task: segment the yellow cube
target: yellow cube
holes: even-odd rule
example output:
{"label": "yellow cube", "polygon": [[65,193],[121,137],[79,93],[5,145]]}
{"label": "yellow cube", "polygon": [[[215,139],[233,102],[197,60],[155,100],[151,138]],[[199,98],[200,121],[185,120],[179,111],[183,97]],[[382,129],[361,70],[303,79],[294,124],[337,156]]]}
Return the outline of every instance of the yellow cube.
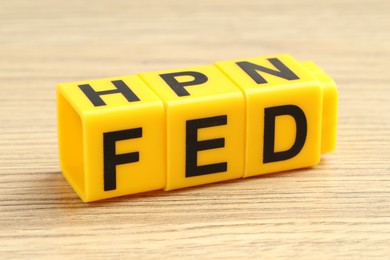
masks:
{"label": "yellow cube", "polygon": [[311,166],[315,165],[320,161],[321,147],[321,141],[323,92],[320,81],[301,64],[288,55],[280,55],[276,56],[245,59],[241,60],[217,62],[216,65],[238,86],[244,91],[246,97],[247,115],[245,172],[244,177],[248,177],[262,174]]}
{"label": "yellow cube", "polygon": [[57,104],[59,148],[61,167],[64,175],[83,201],[91,201],[147,191],[161,189],[165,186],[166,174],[165,109],[162,102],[143,82],[138,76],[125,76],[122,77],[61,84],[57,88]]}
{"label": "yellow cube", "polygon": [[139,75],[164,102],[166,108],[167,148],[167,182],[165,190],[169,190],[233,179],[242,177],[244,168],[245,118],[245,102],[241,91],[220,71],[214,66],[202,66],[198,67],[145,73]]}

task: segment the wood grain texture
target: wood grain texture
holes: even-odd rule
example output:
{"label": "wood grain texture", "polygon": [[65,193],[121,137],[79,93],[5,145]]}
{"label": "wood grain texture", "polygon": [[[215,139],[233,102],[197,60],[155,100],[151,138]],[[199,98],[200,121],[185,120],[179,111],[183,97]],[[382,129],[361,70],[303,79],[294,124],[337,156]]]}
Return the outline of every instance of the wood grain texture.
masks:
{"label": "wood grain texture", "polygon": [[[282,1],[150,1],[40,1],[0,1],[0,258],[51,258],[55,255],[60,258],[88,259],[101,258],[292,258],[389,258],[390,251],[390,1],[384,1]],[[55,87],[56,83],[131,74],[139,72],[208,64],[214,61],[288,53],[301,60],[312,60],[334,78],[338,85],[340,97],[339,126],[337,152],[323,156],[318,167],[168,192],[160,191],[87,204],[81,201],[62,176],[59,167],[56,136]]]}

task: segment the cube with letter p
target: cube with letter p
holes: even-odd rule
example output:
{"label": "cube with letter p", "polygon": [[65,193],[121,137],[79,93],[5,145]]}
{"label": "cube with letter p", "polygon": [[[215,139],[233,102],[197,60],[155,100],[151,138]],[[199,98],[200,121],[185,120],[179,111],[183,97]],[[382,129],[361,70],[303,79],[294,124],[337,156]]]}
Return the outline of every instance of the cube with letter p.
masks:
{"label": "cube with letter p", "polygon": [[245,105],[244,98],[240,90],[214,66],[203,66],[192,68],[152,72],[140,74],[141,78],[156,92],[165,104],[167,116],[167,165],[168,172],[166,190],[170,190],[242,177],[244,166],[244,153]]}

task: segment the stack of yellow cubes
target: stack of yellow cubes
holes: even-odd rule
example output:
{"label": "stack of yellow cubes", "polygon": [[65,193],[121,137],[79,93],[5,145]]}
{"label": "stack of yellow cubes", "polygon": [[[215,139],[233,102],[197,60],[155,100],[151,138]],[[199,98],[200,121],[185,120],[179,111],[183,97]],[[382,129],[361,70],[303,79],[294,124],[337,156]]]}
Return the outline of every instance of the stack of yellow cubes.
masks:
{"label": "stack of yellow cubes", "polygon": [[60,160],[63,174],[83,201],[87,202],[125,195],[161,189],[170,190],[281,171],[313,166],[319,163],[321,154],[333,151],[336,143],[337,111],[337,90],[334,81],[312,62],[299,62],[289,55],[276,56],[217,62],[213,65],[145,73],[127,76],[60,84],[57,89],[58,132]]}

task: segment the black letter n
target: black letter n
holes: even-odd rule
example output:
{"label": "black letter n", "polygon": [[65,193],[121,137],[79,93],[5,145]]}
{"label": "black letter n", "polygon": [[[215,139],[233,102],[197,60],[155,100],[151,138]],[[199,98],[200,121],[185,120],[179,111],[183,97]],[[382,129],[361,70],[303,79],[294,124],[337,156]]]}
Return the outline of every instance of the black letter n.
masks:
{"label": "black letter n", "polygon": [[300,78],[295,74],[285,65],[278,59],[276,58],[269,58],[268,60],[277,70],[270,69],[247,61],[237,62],[236,64],[247,74],[258,84],[262,84],[267,83],[266,79],[259,74],[258,71],[289,80],[295,80]]}

